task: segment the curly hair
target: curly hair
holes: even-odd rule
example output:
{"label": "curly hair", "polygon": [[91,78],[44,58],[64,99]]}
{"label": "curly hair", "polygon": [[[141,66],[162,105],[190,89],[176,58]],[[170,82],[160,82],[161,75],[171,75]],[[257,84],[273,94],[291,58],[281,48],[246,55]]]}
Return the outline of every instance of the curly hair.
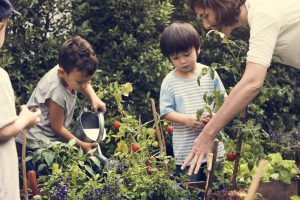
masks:
{"label": "curly hair", "polygon": [[85,76],[90,76],[94,74],[99,65],[94,51],[91,45],[84,39],[79,36],[76,36],[69,39],[63,43],[59,50],[58,62],[61,68],[62,67],[66,73],[69,73],[76,69],[77,70],[83,72]]}
{"label": "curly hair", "polygon": [[219,30],[224,26],[231,26],[235,24],[238,20],[238,16],[240,15],[240,7],[244,4],[246,0],[189,0],[190,7],[191,7],[193,11],[195,7],[203,8],[205,10],[206,8],[211,9],[215,12],[216,16],[216,25]]}

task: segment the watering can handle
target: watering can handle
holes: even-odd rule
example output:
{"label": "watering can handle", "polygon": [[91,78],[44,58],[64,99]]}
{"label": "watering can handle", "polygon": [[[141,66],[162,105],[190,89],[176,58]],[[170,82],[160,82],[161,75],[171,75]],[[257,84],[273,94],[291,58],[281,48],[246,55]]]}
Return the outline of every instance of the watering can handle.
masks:
{"label": "watering can handle", "polygon": [[104,116],[103,112],[98,112],[99,124],[99,134],[97,140],[97,141],[101,141],[104,140],[105,136],[105,132],[104,125],[105,121],[104,123]]}

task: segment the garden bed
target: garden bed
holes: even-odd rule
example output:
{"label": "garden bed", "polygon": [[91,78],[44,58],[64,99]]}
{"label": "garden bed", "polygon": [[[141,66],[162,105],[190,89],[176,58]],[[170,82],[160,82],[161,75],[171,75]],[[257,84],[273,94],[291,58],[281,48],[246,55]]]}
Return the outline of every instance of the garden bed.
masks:
{"label": "garden bed", "polygon": [[292,184],[286,184],[279,181],[273,181],[261,183],[259,188],[258,191],[263,197],[264,199],[269,200],[289,200],[291,196],[296,195],[300,195],[300,180],[295,180],[290,183]]}

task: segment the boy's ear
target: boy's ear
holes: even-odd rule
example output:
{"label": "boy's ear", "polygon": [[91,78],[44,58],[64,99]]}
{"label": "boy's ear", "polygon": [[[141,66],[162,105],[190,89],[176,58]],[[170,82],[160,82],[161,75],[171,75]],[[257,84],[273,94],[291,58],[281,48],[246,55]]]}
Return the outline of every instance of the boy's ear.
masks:
{"label": "boy's ear", "polygon": [[197,51],[196,52],[198,56],[200,53],[200,48],[199,47]]}

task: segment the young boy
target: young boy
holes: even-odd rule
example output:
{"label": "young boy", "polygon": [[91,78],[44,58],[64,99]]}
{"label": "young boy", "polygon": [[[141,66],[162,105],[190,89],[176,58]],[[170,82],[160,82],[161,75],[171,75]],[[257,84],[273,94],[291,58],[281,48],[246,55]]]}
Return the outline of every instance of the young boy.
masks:
{"label": "young boy", "polygon": [[[0,94],[1,98],[0,103],[0,199],[11,199],[16,200],[20,199],[18,171],[18,160],[16,148],[15,137],[22,129],[27,128],[27,129],[34,125],[39,119],[39,114],[40,116],[41,112],[38,108],[35,112],[30,111],[24,104],[18,117],[16,114],[15,101],[14,92],[12,87],[11,82],[7,73],[4,69],[0,68]],[[18,12],[13,9],[12,5],[9,0],[0,0],[0,49],[4,42],[5,37],[5,33],[8,21],[9,16],[14,13],[19,14]]]}
{"label": "young boy", "polygon": [[[207,92],[211,92],[215,90],[225,91],[224,87],[217,73],[216,72],[213,80],[209,74],[201,77],[200,87],[197,82],[198,77],[202,69],[207,67],[197,62],[197,57],[200,51],[200,39],[199,35],[192,25],[187,23],[174,22],[163,31],[160,40],[160,46],[162,54],[173,64],[174,68],[164,79],[161,86],[160,97],[160,112],[164,117],[166,119],[173,122],[174,128],[172,141],[174,154],[176,161],[176,175],[182,172],[180,168],[185,159],[186,159],[192,148],[194,140],[199,134],[204,126],[204,119],[198,122],[196,115],[197,110],[204,107],[205,103],[202,96]],[[191,175],[191,181],[196,181],[205,180],[206,177],[202,170],[196,175]],[[218,150],[218,156],[223,158],[224,152],[224,147],[222,143],[219,143]],[[183,173],[188,171],[187,167]]]}
{"label": "young boy", "polygon": [[[58,64],[42,77],[32,94],[27,104],[29,108],[34,107],[38,107],[42,110],[41,121],[37,126],[28,131],[27,138],[34,140],[41,138],[39,135],[47,136],[51,141],[62,140],[67,142],[71,139],[76,137],[66,128],[71,124],[77,96],[77,92],[81,93],[90,100],[93,109],[96,111],[100,109],[105,112],[106,110],[106,104],[100,100],[91,86],[90,82],[93,77],[98,66],[98,62],[94,51],[89,43],[81,37],[76,36],[63,43],[59,50]],[[77,139],[77,146],[82,148],[85,153],[87,153],[98,144],[85,142]],[[21,133],[17,137],[18,144],[22,142]],[[27,147],[30,149],[34,149],[35,147],[28,144]]]}

